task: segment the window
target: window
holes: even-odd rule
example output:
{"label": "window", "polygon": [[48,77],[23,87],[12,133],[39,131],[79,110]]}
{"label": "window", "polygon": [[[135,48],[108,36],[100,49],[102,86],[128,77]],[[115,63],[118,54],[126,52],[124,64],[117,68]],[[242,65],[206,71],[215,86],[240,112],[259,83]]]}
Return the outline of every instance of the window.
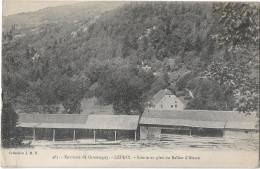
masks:
{"label": "window", "polygon": [[169,96],[170,98],[170,95]]}
{"label": "window", "polygon": [[177,108],[177,105],[175,105],[175,108]]}
{"label": "window", "polygon": [[174,102],[177,103],[177,101]]}
{"label": "window", "polygon": [[248,131],[243,131],[246,133],[248,133]]}
{"label": "window", "polygon": [[171,105],[171,108],[173,108],[173,105]]}
{"label": "window", "polygon": [[163,105],[161,105],[161,109],[163,109]]}

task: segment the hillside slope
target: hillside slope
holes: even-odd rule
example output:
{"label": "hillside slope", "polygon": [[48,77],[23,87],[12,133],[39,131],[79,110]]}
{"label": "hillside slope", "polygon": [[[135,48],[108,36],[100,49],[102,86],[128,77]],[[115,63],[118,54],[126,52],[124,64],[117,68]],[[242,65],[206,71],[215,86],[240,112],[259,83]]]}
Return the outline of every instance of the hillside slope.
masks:
{"label": "hillside slope", "polygon": [[[192,91],[201,99],[191,105],[201,105],[195,109],[206,109],[229,110],[235,108],[234,101],[236,96],[229,90],[235,90],[222,84],[217,84],[209,78],[201,80],[209,70],[213,61],[218,63],[224,68],[227,62],[237,66],[244,66],[255,63],[250,69],[251,73],[244,75],[252,79],[256,78],[258,66],[256,62],[259,51],[257,43],[259,41],[257,32],[249,35],[251,36],[240,40],[223,33],[225,29],[231,25],[220,20],[226,12],[226,8],[239,11],[242,7],[247,16],[237,12],[235,17],[243,30],[259,29],[259,22],[255,21],[250,24],[242,24],[254,16],[257,16],[256,7],[245,4],[227,5],[212,3],[148,2],[133,2],[129,3],[117,2],[87,2],[72,5],[48,8],[36,12],[13,15],[4,18],[3,47],[3,85],[4,97],[10,99],[16,107],[32,108],[34,112],[37,106],[62,103],[68,113],[79,112],[80,102],[84,97],[97,96],[101,104],[113,104],[114,108],[120,111],[129,113],[137,109],[142,110],[145,106],[145,102],[159,90],[167,87],[172,90],[181,90],[185,96],[185,87]],[[218,91],[213,94],[207,93],[202,94],[201,86],[210,86],[207,91]],[[139,68],[141,64],[151,66],[151,72],[146,72]],[[189,75],[180,79],[180,72],[191,72]],[[223,42],[227,37],[236,40]],[[216,24],[222,24],[220,29],[215,29]],[[247,32],[237,32],[242,36]],[[243,48],[244,43],[249,45]]]}

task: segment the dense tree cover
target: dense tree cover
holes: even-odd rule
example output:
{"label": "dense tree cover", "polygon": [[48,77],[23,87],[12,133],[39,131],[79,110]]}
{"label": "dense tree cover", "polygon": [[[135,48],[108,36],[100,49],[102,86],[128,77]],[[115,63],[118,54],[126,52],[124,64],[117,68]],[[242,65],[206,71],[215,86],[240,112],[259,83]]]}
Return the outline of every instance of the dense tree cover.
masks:
{"label": "dense tree cover", "polygon": [[255,3],[216,3],[213,8],[216,19],[214,23],[218,25],[212,37],[221,45],[226,45],[226,49],[223,60],[218,63],[212,63],[209,71],[208,72],[208,77],[218,84],[228,84],[232,89],[232,91],[236,98],[236,108],[240,111],[248,113],[254,111],[259,112],[259,5]]}
{"label": "dense tree cover", "polygon": [[255,69],[255,64],[250,64],[242,65],[238,66],[231,63],[225,64],[216,63],[212,63],[211,66],[206,75],[208,78],[216,84],[218,84],[222,86],[227,86],[230,88],[231,94],[233,94],[237,96],[237,106],[239,111],[246,112],[248,113],[254,111],[258,111],[259,109],[259,83],[257,79],[257,77],[251,77],[249,76],[253,73],[251,71]]}
{"label": "dense tree cover", "polygon": [[112,104],[114,109],[116,113],[121,114],[138,114],[143,111],[147,95],[146,94],[149,90],[154,80],[154,75],[150,72],[146,72],[142,69],[138,68],[134,66],[123,64],[117,61],[117,63],[113,62],[110,62],[102,66],[106,68],[101,68],[98,77],[98,84],[94,91],[95,96],[97,96],[103,102],[107,104]]}
{"label": "dense tree cover", "polygon": [[4,99],[3,101],[2,110],[1,129],[1,138],[2,146],[5,147],[9,147],[14,146],[20,144],[22,140],[22,136],[17,127],[16,129],[16,125],[18,117],[11,103],[8,101]]}
{"label": "dense tree cover", "polygon": [[195,97],[188,103],[187,108],[188,109],[195,109],[202,110],[200,109],[209,110],[225,110],[230,111],[228,110],[233,110],[234,106],[235,99],[233,95],[232,91],[228,85],[221,85],[213,82],[207,79],[199,79],[195,84],[194,82],[195,87],[193,93]]}
{"label": "dense tree cover", "polygon": [[[201,48],[207,50],[208,46],[206,42],[207,35],[209,33],[212,22],[211,13],[211,4],[179,3],[153,2],[155,3],[134,3],[126,6],[111,14],[100,18],[90,29],[91,35],[89,36],[102,37],[103,40],[111,37],[118,40],[119,45],[115,44],[111,47],[116,50],[119,46],[119,51],[116,55],[124,58],[128,56],[136,63],[140,63],[142,61],[153,62],[158,61],[162,62],[164,58],[171,58],[175,59],[180,57],[182,63],[191,68],[190,66],[194,59],[202,54]],[[100,43],[97,41],[93,41],[93,43]],[[95,44],[100,48],[99,44]],[[197,46],[201,46],[198,49]]]}
{"label": "dense tree cover", "polygon": [[[208,86],[218,85],[222,88],[221,90],[225,96],[222,103],[215,99],[212,103],[221,104],[213,108],[218,110],[235,109],[247,113],[254,111],[258,112],[259,108],[259,32],[259,9],[257,5],[253,3],[215,3],[213,6],[213,15],[214,21],[213,25],[215,29],[212,31],[210,43],[215,44],[211,51],[207,52],[212,54],[210,61],[214,61],[208,64],[207,68],[205,68],[205,72],[200,72],[201,76],[210,80],[213,84]],[[195,97],[189,104],[188,108],[203,109],[208,104],[200,104],[203,100],[203,96],[198,99],[196,94],[197,90],[195,90]],[[186,80],[183,77],[178,84]],[[225,88],[227,88],[228,95],[226,95]],[[213,91],[213,95],[209,93],[209,97],[214,95]],[[227,104],[230,100],[232,104]]]}
{"label": "dense tree cover", "polygon": [[[93,12],[93,8],[77,7],[75,12],[77,17],[69,17],[68,20],[54,18],[46,23],[46,16],[39,15],[44,19],[27,17],[34,24],[25,26],[26,22],[20,24],[16,19],[26,15],[15,15],[5,19],[7,23],[3,35],[3,90],[7,93],[4,97],[11,99],[15,109],[23,109],[27,112],[54,113],[56,111],[43,111],[41,107],[62,104],[65,109],[64,113],[79,113],[80,101],[85,97],[96,96],[102,104],[113,104],[116,113],[135,114],[141,113],[145,106],[146,101],[161,89],[176,85],[176,90],[184,92],[187,88],[196,96],[189,101],[188,109],[203,109],[226,110],[238,109],[244,112],[258,109],[255,98],[258,91],[259,80],[257,78],[259,66],[257,59],[259,50],[257,45],[259,41],[258,37],[259,23],[255,18],[258,14],[257,6],[253,4],[241,3],[199,3],[155,2],[133,2],[116,9],[114,5],[109,6],[99,12]],[[152,72],[143,71],[140,67],[142,62],[152,67]],[[174,80],[169,77],[182,72],[191,72]],[[7,25],[17,22],[17,27],[10,30]],[[53,9],[49,9],[39,13],[43,13]],[[245,71],[239,67],[247,67]],[[248,85],[253,87],[247,89]],[[60,14],[63,10],[58,10]],[[88,13],[93,15],[84,15]],[[239,78],[235,77],[239,74]]]}
{"label": "dense tree cover", "polygon": [[259,5],[256,3],[236,3],[217,3],[213,8],[216,19],[215,21],[217,26],[215,31],[214,38],[218,40],[222,44],[227,45],[231,45],[234,47],[246,47],[250,48],[259,45],[259,38],[258,34],[259,28]]}

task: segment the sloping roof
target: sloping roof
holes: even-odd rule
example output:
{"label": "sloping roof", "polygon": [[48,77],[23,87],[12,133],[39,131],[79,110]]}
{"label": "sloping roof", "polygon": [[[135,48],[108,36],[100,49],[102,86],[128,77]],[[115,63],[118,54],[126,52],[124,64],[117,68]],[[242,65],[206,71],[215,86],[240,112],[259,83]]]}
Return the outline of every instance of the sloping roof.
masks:
{"label": "sloping roof", "polygon": [[66,129],[85,129],[85,124],[77,124],[61,123],[21,123],[17,125],[18,127],[27,128],[51,128]]}
{"label": "sloping roof", "polygon": [[19,118],[18,122],[29,123],[64,123],[68,123],[75,124],[73,123],[81,124],[85,124],[88,116],[87,115],[73,114],[19,114]]}
{"label": "sloping roof", "polygon": [[213,128],[233,128],[240,129],[238,128],[245,129],[256,129],[255,125],[258,121],[254,115],[249,116],[239,112],[235,111],[222,111],[200,110],[151,110],[147,109],[143,114],[140,121],[140,124],[153,125],[168,125],[196,127]]}
{"label": "sloping roof", "polygon": [[139,118],[139,116],[137,115],[89,115],[86,128],[91,129],[109,129],[128,130],[136,130],[138,126]]}
{"label": "sloping roof", "polygon": [[19,114],[18,122],[18,126],[21,127],[25,127],[46,128],[84,128],[85,125],[88,117],[87,115],[71,114]]}
{"label": "sloping roof", "polygon": [[244,122],[249,121],[255,121],[256,117],[252,114],[253,115],[245,115],[244,113],[236,111],[223,111],[203,110],[160,110],[150,109],[146,109],[143,114],[143,117],[155,118],[176,119],[198,120],[201,121],[235,121],[240,122],[238,121]]}
{"label": "sloping roof", "polygon": [[136,130],[138,125],[139,120],[139,116],[137,115],[91,115],[69,114],[19,114],[18,125],[16,125],[20,127],[37,128],[63,128],[86,129],[108,129],[129,130]]}
{"label": "sloping roof", "polygon": [[179,126],[196,127],[203,127],[207,126],[207,128],[223,128],[225,126],[225,122],[215,122],[213,123],[209,121],[195,121],[179,119],[168,119],[154,118],[150,118],[142,117],[140,123],[141,124],[157,125],[172,126]]}
{"label": "sloping roof", "polygon": [[[165,95],[175,95],[169,90],[161,90],[158,92],[153,96],[151,101],[153,105],[154,103],[154,105],[158,104],[158,102],[162,100]],[[177,97],[176,95],[176,97],[184,104],[184,107],[186,107],[189,101],[190,100],[186,100],[185,101],[184,96]]]}
{"label": "sloping roof", "polygon": [[169,90],[161,90],[155,94],[152,98],[152,102],[154,105],[158,103],[165,95],[173,95],[173,93]]}

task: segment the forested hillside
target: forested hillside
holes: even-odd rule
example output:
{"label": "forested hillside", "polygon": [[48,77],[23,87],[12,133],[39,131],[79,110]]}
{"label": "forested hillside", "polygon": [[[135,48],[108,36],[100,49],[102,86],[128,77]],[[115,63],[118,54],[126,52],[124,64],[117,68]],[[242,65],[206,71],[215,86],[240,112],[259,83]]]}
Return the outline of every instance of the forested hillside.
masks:
{"label": "forested hillside", "polygon": [[[169,88],[177,95],[189,100],[187,109],[236,110],[247,112],[258,110],[259,74],[259,11],[258,4],[228,3],[191,3],[163,2],[133,2],[129,3],[109,2],[103,4],[99,2],[91,2],[90,5],[86,3],[44,9],[36,12],[19,14],[4,18],[3,47],[3,84],[3,99],[12,103],[16,110],[24,112],[56,113],[48,110],[52,105],[63,104],[66,113],[80,113],[80,103],[82,99],[96,96],[101,104],[112,104],[116,113],[133,114],[141,113],[152,96],[161,89]],[[146,71],[141,68],[141,64],[150,66],[152,71]],[[192,96],[187,91],[192,91]]]}

